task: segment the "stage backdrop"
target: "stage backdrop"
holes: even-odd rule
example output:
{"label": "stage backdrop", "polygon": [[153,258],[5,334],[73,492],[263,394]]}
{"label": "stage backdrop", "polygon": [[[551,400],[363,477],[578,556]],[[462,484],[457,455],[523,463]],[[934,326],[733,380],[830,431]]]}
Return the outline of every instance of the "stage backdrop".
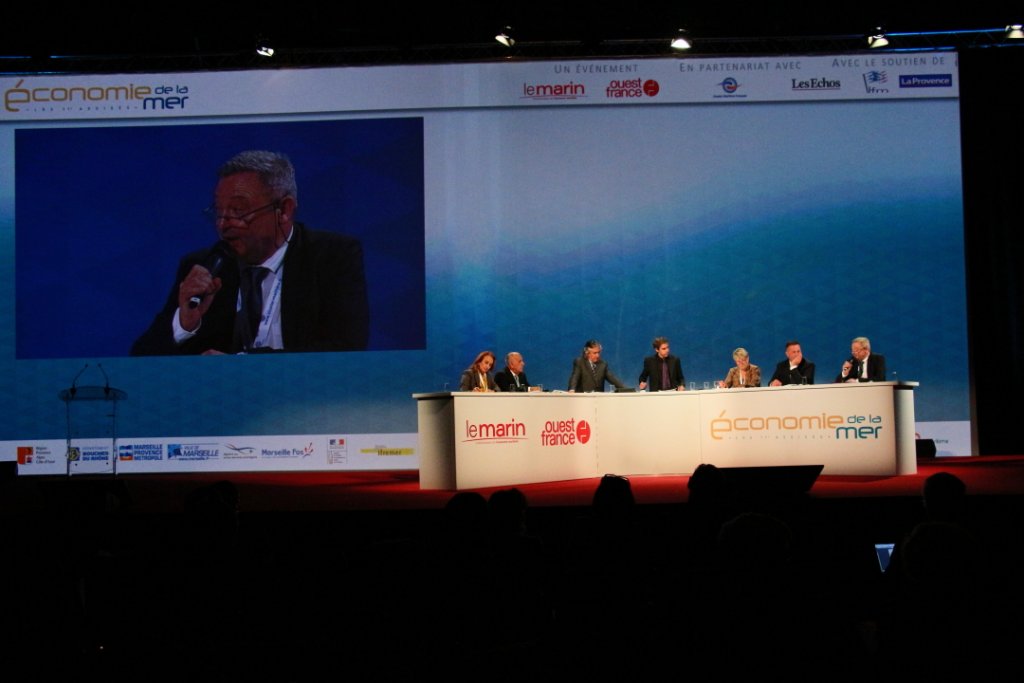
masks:
{"label": "stage backdrop", "polygon": [[[111,384],[129,395],[116,405],[118,471],[380,468],[417,467],[415,392],[457,388],[459,374],[480,350],[523,352],[530,382],[564,390],[572,361],[588,338],[600,339],[614,372],[633,384],[655,335],[668,335],[689,383],[723,378],[739,345],[769,376],[788,339],[798,339],[822,383],[837,375],[853,336],[866,335],[886,358],[891,379],[915,380],[918,430],[937,440],[942,454],[970,454],[970,423],[956,54],[595,61],[151,75],[0,78],[5,107],[0,112],[0,317],[0,367],[10,387],[0,398],[0,457],[21,460],[23,472],[62,472],[68,424],[78,445],[72,471],[102,471],[112,466],[110,402],[61,404],[57,393],[72,384]],[[178,259],[217,238],[200,211],[211,202],[218,165],[243,149],[268,149],[289,154],[297,170],[300,221],[362,241],[371,309],[370,343],[367,351],[224,357],[129,357],[129,350],[171,292]]]}

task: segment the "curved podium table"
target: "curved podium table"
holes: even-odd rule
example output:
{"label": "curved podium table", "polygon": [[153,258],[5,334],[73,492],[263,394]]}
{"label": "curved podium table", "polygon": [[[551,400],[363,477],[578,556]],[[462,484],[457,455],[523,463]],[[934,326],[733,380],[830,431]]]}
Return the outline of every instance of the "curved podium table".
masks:
{"label": "curved podium table", "polygon": [[489,393],[455,392],[417,394],[421,488],[450,490],[588,478],[610,473],[627,475],[692,473],[701,462],[723,467],[745,467],[824,464],[823,475],[892,475],[916,473],[913,389],[917,382],[879,382],[723,390],[646,393]]}

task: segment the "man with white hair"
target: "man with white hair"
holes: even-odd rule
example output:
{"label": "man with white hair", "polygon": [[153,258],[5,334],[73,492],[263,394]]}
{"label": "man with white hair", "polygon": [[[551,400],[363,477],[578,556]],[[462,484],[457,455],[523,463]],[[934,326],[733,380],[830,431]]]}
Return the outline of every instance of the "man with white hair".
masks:
{"label": "man with white hair", "polygon": [[857,337],[851,341],[851,357],[843,363],[840,373],[835,379],[835,383],[882,381],[886,381],[886,369],[884,356],[872,353],[869,339],[865,337]]}
{"label": "man with white hair", "polygon": [[523,392],[528,391],[530,386],[524,371],[525,362],[522,356],[519,352],[513,351],[506,354],[506,364],[505,369],[495,375],[494,380],[501,392]]}

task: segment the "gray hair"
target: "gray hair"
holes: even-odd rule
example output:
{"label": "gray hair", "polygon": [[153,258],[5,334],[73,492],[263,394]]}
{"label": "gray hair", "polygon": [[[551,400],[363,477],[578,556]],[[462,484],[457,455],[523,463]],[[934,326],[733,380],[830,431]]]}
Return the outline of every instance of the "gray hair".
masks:
{"label": "gray hair", "polygon": [[506,354],[505,359],[507,365],[510,360],[514,357],[522,358],[522,354],[515,351],[511,351]]}
{"label": "gray hair", "polygon": [[222,178],[240,173],[253,172],[257,173],[260,179],[277,199],[287,196],[297,199],[297,189],[294,169],[289,159],[284,154],[260,150],[248,150],[237,154],[222,165],[218,170],[218,176]]}
{"label": "gray hair", "polygon": [[734,358],[749,358],[749,354],[746,349],[742,347],[738,347],[733,351],[732,356]]}
{"label": "gray hair", "polygon": [[859,337],[853,339],[851,343],[857,344],[870,351],[870,342],[868,338],[863,336]]}

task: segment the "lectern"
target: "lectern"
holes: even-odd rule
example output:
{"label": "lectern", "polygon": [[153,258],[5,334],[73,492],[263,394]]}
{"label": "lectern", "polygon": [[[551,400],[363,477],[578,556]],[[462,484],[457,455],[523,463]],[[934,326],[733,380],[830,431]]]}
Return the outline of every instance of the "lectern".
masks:
{"label": "lectern", "polygon": [[89,438],[82,433],[87,432],[92,434],[109,429],[111,444],[112,474],[116,476],[118,459],[117,446],[116,415],[117,403],[127,398],[126,392],[109,386],[84,385],[71,387],[59,392],[58,396],[66,405],[67,432],[65,456],[68,476],[72,475],[72,463],[77,462],[82,450],[73,447],[73,438]]}

